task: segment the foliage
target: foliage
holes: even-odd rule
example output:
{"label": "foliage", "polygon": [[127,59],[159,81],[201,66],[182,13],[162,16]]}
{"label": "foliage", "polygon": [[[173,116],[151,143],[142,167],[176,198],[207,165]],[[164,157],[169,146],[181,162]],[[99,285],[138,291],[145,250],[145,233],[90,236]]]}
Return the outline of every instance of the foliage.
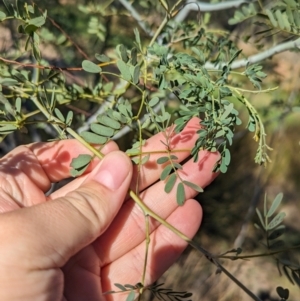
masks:
{"label": "foliage", "polygon": [[[253,132],[257,147],[255,162],[265,166],[270,159],[263,119],[258,110],[250,101],[249,95],[273,91],[274,87],[263,89],[263,80],[267,76],[260,63],[266,56],[246,59],[228,31],[210,28],[210,14],[205,14],[200,20],[176,23],[176,14],[185,7],[183,1],[172,2],[160,1],[133,1],[141,15],[143,10],[145,16],[158,13],[158,24],[143,22],[137,19],[139,27],[134,29],[130,39],[122,38],[122,32],[112,38],[112,21],[121,22],[123,17],[114,1],[106,1],[97,5],[92,1],[85,5],[78,5],[78,12],[89,22],[83,37],[92,39],[96,48],[90,41],[86,50],[82,47],[53,20],[47,11],[33,4],[17,2],[13,4],[3,0],[3,8],[0,12],[0,20],[4,25],[12,21],[19,40],[6,52],[1,55],[0,76],[0,131],[1,141],[15,132],[41,131],[40,140],[49,140],[75,138],[87,147],[94,155],[81,155],[73,160],[71,175],[75,177],[80,176],[95,157],[102,157],[101,147],[111,140],[123,137],[127,138],[126,152],[139,167],[149,161],[150,153],[145,154],[141,150],[146,138],[158,132],[164,132],[165,139],[162,143],[164,150],[156,163],[163,166],[160,179],[165,182],[164,190],[168,193],[176,189],[177,203],[183,206],[186,186],[202,193],[202,188],[181,178],[182,166],[170,145],[170,137],[173,132],[179,133],[194,116],[200,118],[197,140],[190,152],[196,162],[199,151],[203,149],[222,154],[213,171],[226,173],[231,160],[230,148],[234,141],[235,130],[243,124],[248,131]],[[300,29],[300,6],[295,0],[283,0],[264,6],[261,1],[248,3],[237,9],[228,23],[235,25],[255,18],[253,24],[262,28],[254,34],[258,49],[267,38],[276,34],[283,40],[288,39],[296,43]],[[283,195],[278,195],[268,211],[265,199],[264,215],[257,211],[260,221],[259,227],[266,235],[266,248],[273,251],[282,242],[276,239],[283,234],[284,228],[281,224],[285,213],[279,213],[269,221],[279,206]],[[255,300],[259,300],[223,267],[218,259],[226,255],[214,257],[147,208],[134,192],[130,190],[130,196],[142,209],[146,217],[150,216],[163,224],[187,241],[248,293]],[[82,64],[78,67],[77,58],[72,61],[76,66],[67,64],[68,58],[54,65],[46,56],[47,48],[67,51],[71,46],[76,50]],[[190,293],[169,291],[159,284],[146,288],[162,300],[182,300],[190,297]],[[291,282],[300,285],[300,267],[275,259]],[[145,288],[141,282],[139,286],[115,284],[122,291],[130,291],[127,300],[134,300],[135,292],[142,293]],[[283,289],[278,287],[277,291],[282,300],[287,300],[289,294]],[[241,259],[240,250],[234,250],[228,258]],[[248,112],[248,121],[243,120],[240,113]],[[130,6],[130,15],[135,16],[137,12]],[[247,34],[244,40],[249,40],[252,35]]]}

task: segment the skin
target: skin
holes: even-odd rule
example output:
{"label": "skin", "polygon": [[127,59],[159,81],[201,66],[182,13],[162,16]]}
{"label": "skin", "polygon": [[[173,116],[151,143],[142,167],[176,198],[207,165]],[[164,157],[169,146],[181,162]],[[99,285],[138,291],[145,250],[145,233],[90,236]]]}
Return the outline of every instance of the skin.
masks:
{"label": "skin", "polygon": [[[142,211],[127,195],[129,187],[138,191],[142,200],[155,212],[189,237],[193,237],[199,228],[202,217],[202,210],[198,202],[192,199],[197,193],[186,186],[186,201],[184,206],[179,207],[176,203],[176,191],[166,194],[164,190],[164,182],[158,180],[163,167],[155,162],[162,154],[151,154],[149,161],[137,173],[137,167],[133,167],[129,158],[112,142],[106,145],[102,151],[107,155],[101,161],[95,160],[85,174],[46,197],[51,183],[60,181],[69,177],[71,159],[88,151],[75,140],[66,140],[57,142],[41,143],[18,147],[0,160],[0,284],[0,300],[31,300],[66,300],[70,301],[83,300],[126,300],[126,294],[101,295],[105,291],[116,290],[114,283],[128,283],[135,284],[141,281],[145,250],[145,219]],[[187,245],[171,231],[154,221],[150,220],[151,241],[147,266],[146,284],[152,283],[176,260]],[[202,151],[198,162],[194,163],[192,159],[186,162],[181,173],[182,178],[205,188],[216,176],[212,171],[214,164],[219,159],[219,154]],[[196,132],[199,128],[199,120],[193,119],[179,135],[168,133],[170,149],[190,149],[197,138]],[[160,141],[166,141],[165,134],[160,133],[149,139],[142,151],[166,150],[165,145]],[[188,157],[189,151],[174,153],[182,161]]]}

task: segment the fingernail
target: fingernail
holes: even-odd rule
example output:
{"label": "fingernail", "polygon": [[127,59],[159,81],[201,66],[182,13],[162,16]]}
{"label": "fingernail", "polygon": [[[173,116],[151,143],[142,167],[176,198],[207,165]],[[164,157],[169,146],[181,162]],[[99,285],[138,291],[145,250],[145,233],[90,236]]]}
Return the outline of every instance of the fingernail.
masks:
{"label": "fingernail", "polygon": [[125,155],[120,152],[112,152],[104,157],[101,162],[99,168],[94,177],[94,179],[109,189],[113,191],[117,190],[122,184],[128,175],[129,173],[129,163],[127,159],[126,161]]}

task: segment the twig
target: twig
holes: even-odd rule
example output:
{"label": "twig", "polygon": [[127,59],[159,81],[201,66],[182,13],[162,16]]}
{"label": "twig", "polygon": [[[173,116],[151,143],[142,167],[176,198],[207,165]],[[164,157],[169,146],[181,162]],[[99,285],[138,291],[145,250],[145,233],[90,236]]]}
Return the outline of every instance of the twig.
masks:
{"label": "twig", "polygon": [[81,67],[66,67],[48,66],[36,64],[25,64],[17,61],[6,59],[2,57],[0,57],[0,61],[2,61],[6,63],[17,65],[24,67],[42,69],[54,70],[65,71],[81,71],[84,69]]}
{"label": "twig", "polygon": [[[246,59],[243,59],[233,62],[231,66],[231,69],[236,69],[247,66],[249,64],[254,64],[260,62],[269,58],[276,54],[292,49],[299,48],[300,46],[300,38],[298,38],[298,39],[277,45],[264,51],[257,54],[251,56]],[[205,68],[212,69],[218,69],[223,66],[226,65],[225,63],[217,66],[209,62],[205,64]]]}
{"label": "twig", "polygon": [[186,1],[186,3],[182,9],[179,12],[174,19],[175,22],[181,22],[186,19],[186,18],[190,12],[191,11],[210,12],[215,11],[219,11],[238,7],[244,3],[248,3],[253,1],[251,0],[235,0],[217,3],[207,3],[199,1],[193,0],[189,1]]}
{"label": "twig", "polygon": [[[89,59],[87,55],[72,39],[54,20],[48,16],[47,15],[47,19],[62,33],[72,45],[76,48],[79,53],[81,53],[84,58],[88,60]],[[43,13],[43,12],[40,8],[39,10]]]}

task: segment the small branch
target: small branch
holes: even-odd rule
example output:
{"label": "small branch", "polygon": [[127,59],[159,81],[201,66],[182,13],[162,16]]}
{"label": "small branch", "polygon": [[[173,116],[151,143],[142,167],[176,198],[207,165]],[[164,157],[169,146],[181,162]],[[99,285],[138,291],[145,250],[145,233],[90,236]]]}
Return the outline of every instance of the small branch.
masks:
{"label": "small branch", "polygon": [[[88,60],[89,59],[87,55],[72,39],[53,19],[48,16],[47,15],[47,19],[62,33],[66,38],[77,50],[84,58]],[[43,12],[40,8],[39,10],[43,13]]]}
{"label": "small branch", "polygon": [[[277,45],[260,53],[251,56],[246,59],[239,60],[232,63],[231,68],[232,69],[236,69],[241,68],[247,66],[247,64],[254,64],[265,60],[277,54],[282,52],[300,47],[300,38],[298,38],[298,39]],[[227,64],[224,64],[216,66],[213,64],[209,62],[205,64],[205,68],[214,69],[218,69]]]}
{"label": "small branch", "polygon": [[2,57],[0,57],[0,61],[10,64],[18,65],[23,67],[41,69],[55,70],[62,71],[81,71],[84,69],[81,67],[66,67],[48,66],[33,64],[25,64],[17,61],[6,59]]}
{"label": "small branch", "polygon": [[190,12],[191,11],[207,12],[218,11],[234,8],[238,7],[244,3],[248,3],[254,1],[252,0],[235,0],[217,3],[207,3],[194,0],[188,1],[190,0],[187,0],[185,5],[184,6],[179,12],[174,19],[175,22],[181,22],[185,20]]}

